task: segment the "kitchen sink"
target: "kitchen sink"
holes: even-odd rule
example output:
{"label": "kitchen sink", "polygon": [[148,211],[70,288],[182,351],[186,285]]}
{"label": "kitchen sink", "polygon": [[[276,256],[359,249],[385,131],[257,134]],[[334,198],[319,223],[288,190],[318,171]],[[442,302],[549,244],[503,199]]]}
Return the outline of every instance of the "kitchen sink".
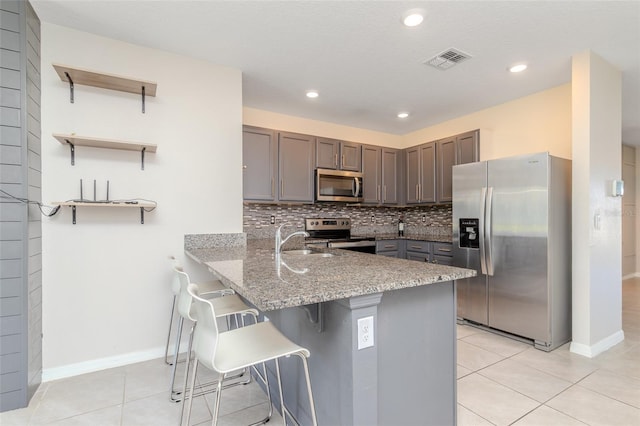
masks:
{"label": "kitchen sink", "polygon": [[329,257],[333,257],[334,255],[333,253],[325,252],[319,252],[308,249],[299,249],[295,250],[287,250],[282,252],[282,254],[288,255],[299,256],[304,256],[323,257],[327,258]]}

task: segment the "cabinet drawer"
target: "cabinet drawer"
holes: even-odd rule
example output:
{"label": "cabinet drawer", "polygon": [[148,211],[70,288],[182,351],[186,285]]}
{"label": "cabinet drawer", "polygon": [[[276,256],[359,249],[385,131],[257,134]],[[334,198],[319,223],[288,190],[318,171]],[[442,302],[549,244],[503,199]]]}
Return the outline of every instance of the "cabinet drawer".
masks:
{"label": "cabinet drawer", "polygon": [[407,240],[407,244],[406,248],[407,252],[408,252],[432,253],[431,252],[432,243],[428,241],[421,241]]}
{"label": "cabinet drawer", "polygon": [[407,251],[406,258],[406,259],[415,261],[424,262],[428,262],[429,260],[429,255],[428,253],[408,252]]}
{"label": "cabinet drawer", "polygon": [[452,252],[452,244],[450,243],[440,243],[437,242],[433,243],[433,254],[436,255],[452,257],[453,253]]}
{"label": "cabinet drawer", "polygon": [[398,251],[399,247],[399,241],[397,240],[384,240],[380,241],[376,241],[376,253],[380,252],[393,251]]}
{"label": "cabinet drawer", "polygon": [[453,258],[448,256],[444,256],[435,254],[434,253],[432,263],[449,266],[453,266]]}

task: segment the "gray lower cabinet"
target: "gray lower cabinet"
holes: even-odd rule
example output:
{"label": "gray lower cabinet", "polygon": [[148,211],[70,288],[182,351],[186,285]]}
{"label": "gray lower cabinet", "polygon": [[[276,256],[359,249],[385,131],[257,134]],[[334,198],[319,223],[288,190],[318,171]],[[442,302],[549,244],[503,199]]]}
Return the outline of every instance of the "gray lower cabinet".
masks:
{"label": "gray lower cabinet", "polygon": [[415,147],[406,150],[406,202],[409,204],[432,203],[436,202],[436,142],[431,142]]}
{"label": "gray lower cabinet", "polygon": [[437,142],[437,157],[438,185],[437,198],[438,202],[452,202],[452,169],[454,165],[465,164],[479,161],[479,131],[475,130],[449,138],[441,140]]}
{"label": "gray lower cabinet", "polygon": [[245,200],[258,201],[276,201],[276,195],[275,185],[277,180],[277,157],[278,149],[276,132],[272,130],[248,126],[243,126],[243,197]]}
{"label": "gray lower cabinet", "polygon": [[398,169],[399,151],[396,149],[363,145],[362,150],[363,194],[363,203],[385,204],[398,204]]}
{"label": "gray lower cabinet", "polygon": [[278,135],[278,169],[279,173],[278,196],[278,201],[313,202],[314,196],[313,189],[313,175],[315,151],[315,137],[307,135],[280,132]]}
{"label": "gray lower cabinet", "polygon": [[357,143],[350,142],[318,137],[316,140],[316,168],[333,169],[353,171],[361,171],[361,158],[362,145]]}
{"label": "gray lower cabinet", "polygon": [[376,242],[376,254],[385,256],[390,257],[401,258],[405,258],[404,254],[405,240],[381,240]]}
{"label": "gray lower cabinet", "polygon": [[431,258],[432,246],[432,242],[427,241],[406,240],[406,259],[418,261],[423,262],[430,262]]}
{"label": "gray lower cabinet", "polygon": [[453,266],[452,248],[452,244],[448,243],[434,242],[432,248],[432,257],[431,262],[449,266]]}

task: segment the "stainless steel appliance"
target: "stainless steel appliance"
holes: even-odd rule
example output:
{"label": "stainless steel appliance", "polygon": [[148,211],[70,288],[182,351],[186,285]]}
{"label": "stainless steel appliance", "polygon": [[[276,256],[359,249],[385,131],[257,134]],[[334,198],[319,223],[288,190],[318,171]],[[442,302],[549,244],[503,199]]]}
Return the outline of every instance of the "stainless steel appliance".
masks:
{"label": "stainless steel appliance", "polygon": [[323,169],[316,169],[315,184],[316,184],[315,195],[316,201],[353,202],[355,203],[363,201],[363,174],[359,172]]}
{"label": "stainless steel appliance", "polygon": [[455,166],[453,170],[453,265],[477,270],[477,277],[457,281],[458,318],[532,340],[537,348],[549,351],[570,340],[571,334],[571,161],[541,153]]}
{"label": "stainless steel appliance", "polygon": [[309,233],[309,237],[305,240],[309,243],[313,243],[314,240],[326,241],[327,247],[351,250],[375,254],[375,238],[371,237],[351,237],[351,222],[349,218],[307,218],[305,221],[305,230]]}

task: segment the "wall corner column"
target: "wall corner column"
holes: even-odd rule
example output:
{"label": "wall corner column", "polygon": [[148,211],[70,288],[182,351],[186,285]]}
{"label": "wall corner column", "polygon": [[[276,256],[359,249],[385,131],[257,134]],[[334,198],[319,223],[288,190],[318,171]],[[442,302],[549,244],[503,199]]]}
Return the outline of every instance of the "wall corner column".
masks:
{"label": "wall corner column", "polygon": [[572,217],[572,318],[573,339],[570,351],[592,358],[623,340],[621,302],[621,198],[611,196],[611,181],[621,178],[621,72],[590,51],[585,51],[572,56],[572,190],[573,194]]}

